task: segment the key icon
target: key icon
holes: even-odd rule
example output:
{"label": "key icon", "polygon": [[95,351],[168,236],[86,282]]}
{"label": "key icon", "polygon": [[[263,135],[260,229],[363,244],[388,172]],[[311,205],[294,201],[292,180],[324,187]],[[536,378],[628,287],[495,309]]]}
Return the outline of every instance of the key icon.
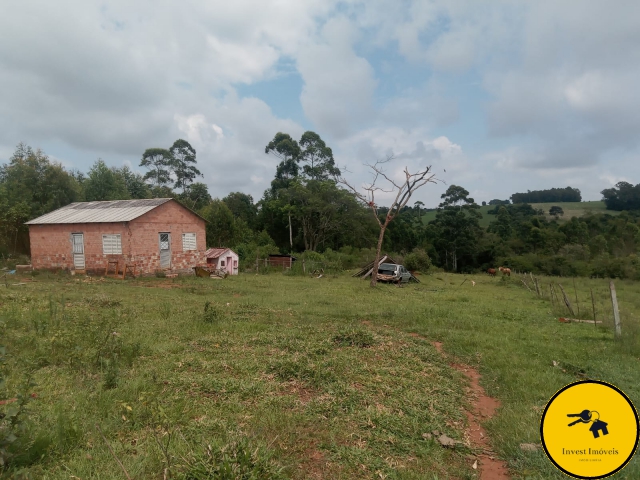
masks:
{"label": "key icon", "polygon": [[582,412],[575,414],[567,414],[567,417],[578,417],[578,419],[568,424],[568,426],[572,426],[578,423],[589,423],[591,420],[592,416],[591,411],[587,410],[583,410]]}

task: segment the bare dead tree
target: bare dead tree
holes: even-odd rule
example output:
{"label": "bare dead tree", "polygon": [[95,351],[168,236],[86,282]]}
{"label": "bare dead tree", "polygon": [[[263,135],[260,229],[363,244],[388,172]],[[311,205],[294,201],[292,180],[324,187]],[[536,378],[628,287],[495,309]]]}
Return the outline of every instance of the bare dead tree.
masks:
{"label": "bare dead tree", "polygon": [[[410,173],[407,166],[404,170],[405,178],[403,182],[398,182],[385,173],[382,167],[393,160],[393,156],[389,155],[386,159],[377,161],[373,164],[364,164],[372,170],[373,180],[368,184],[362,186],[363,193],[342,177],[338,179],[339,183],[343,184],[370,208],[380,228],[375,258],[372,271],[371,286],[377,286],[377,275],[381,250],[386,229],[389,224],[406,205],[415,191],[428,183],[437,183],[435,176],[431,171],[431,165],[415,173]],[[395,193],[396,195],[386,214],[384,221],[380,219],[375,198],[377,192],[386,193]],[[383,180],[390,184],[387,190],[377,184]]]}

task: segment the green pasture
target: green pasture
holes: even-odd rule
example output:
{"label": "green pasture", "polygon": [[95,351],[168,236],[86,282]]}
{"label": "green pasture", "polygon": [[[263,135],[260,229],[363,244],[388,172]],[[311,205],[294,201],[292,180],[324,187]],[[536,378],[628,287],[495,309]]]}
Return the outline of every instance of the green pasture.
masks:
{"label": "green pasture", "polygon": [[[543,210],[550,221],[553,217],[548,214],[549,210],[552,206],[559,206],[564,210],[564,215],[557,218],[560,222],[569,220],[574,217],[580,217],[590,213],[607,213],[611,215],[617,215],[621,212],[607,210],[604,201],[586,201],[584,202],[568,202],[546,203],[537,203],[531,204],[533,208]],[[496,215],[486,213],[495,207],[486,205],[478,207],[483,216],[479,223],[482,228],[486,228],[496,219]],[[425,223],[436,219],[436,210],[425,213],[422,218]]]}
{"label": "green pasture", "polygon": [[[564,478],[540,451],[522,451],[520,443],[539,443],[539,419],[546,402],[559,388],[578,379],[592,378],[614,383],[640,406],[640,283],[616,281],[622,319],[622,339],[614,339],[607,280],[566,279],[538,278],[543,298],[525,288],[520,277],[468,276],[438,273],[420,276],[421,284],[376,287],[346,274],[316,278],[275,273],[264,275],[245,274],[223,280],[190,278],[118,280],[43,274],[0,284],[0,344],[5,346],[4,364],[0,364],[6,383],[0,390],[0,399],[21,398],[16,402],[0,406],[0,447],[5,446],[6,465],[0,478],[69,479],[125,479],[124,469],[132,479],[301,478],[478,479],[472,466],[477,453],[465,437],[466,379],[449,364],[464,363],[479,369],[485,390],[503,404],[493,419],[484,422],[496,454],[507,462],[512,478]],[[563,285],[579,318],[593,318],[593,302],[600,325],[558,322],[559,316],[569,316],[564,306],[552,304],[548,297],[551,283]],[[461,442],[453,449],[444,448],[427,434],[436,429]],[[640,463],[634,461],[614,478],[640,478]],[[429,342],[442,341],[446,357],[442,357]],[[13,427],[15,439],[5,434]]]}

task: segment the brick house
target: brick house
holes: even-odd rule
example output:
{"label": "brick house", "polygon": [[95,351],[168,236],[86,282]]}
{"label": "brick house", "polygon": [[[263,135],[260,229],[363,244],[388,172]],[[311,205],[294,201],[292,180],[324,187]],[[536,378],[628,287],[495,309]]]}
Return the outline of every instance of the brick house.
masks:
{"label": "brick house", "polygon": [[149,274],[161,270],[179,272],[191,272],[192,267],[203,262],[206,248],[205,220],[197,214],[170,198],[106,201],[74,203],[27,222],[29,229],[32,265],[34,269],[63,269],[104,273],[108,260],[117,260],[122,263],[137,263],[137,274]]}

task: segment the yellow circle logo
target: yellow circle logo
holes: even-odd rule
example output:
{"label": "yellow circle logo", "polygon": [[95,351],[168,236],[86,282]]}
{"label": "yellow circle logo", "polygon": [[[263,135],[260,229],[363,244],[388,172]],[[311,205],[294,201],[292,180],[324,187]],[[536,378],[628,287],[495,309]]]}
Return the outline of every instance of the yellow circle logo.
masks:
{"label": "yellow circle logo", "polygon": [[548,403],[542,416],[540,429],[542,445],[549,459],[563,472],[576,478],[585,479],[597,479],[607,477],[621,470],[630,460],[636,451],[639,436],[638,417],[635,407],[627,396],[615,386],[600,381],[586,380],[567,385],[555,394]]}

